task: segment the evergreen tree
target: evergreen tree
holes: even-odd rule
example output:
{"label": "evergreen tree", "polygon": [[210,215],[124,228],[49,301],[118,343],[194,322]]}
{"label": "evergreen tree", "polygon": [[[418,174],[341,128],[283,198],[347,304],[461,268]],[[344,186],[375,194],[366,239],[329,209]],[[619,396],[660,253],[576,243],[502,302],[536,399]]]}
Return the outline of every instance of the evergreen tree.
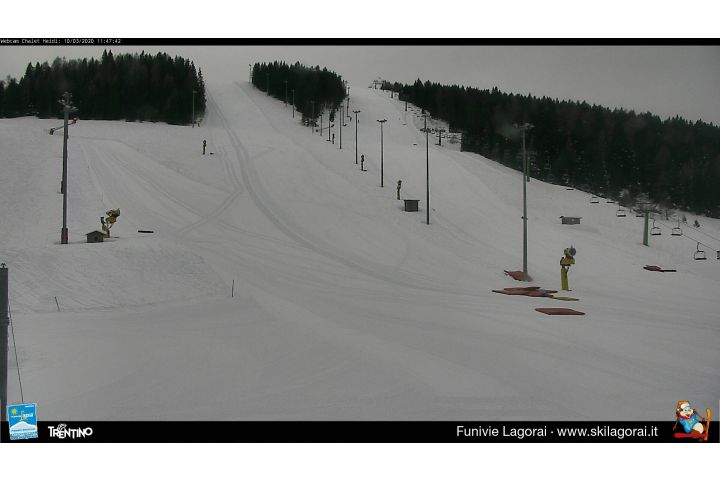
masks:
{"label": "evergreen tree", "polygon": [[400,92],[400,99],[413,103],[435,117],[445,120],[452,129],[463,131],[462,150],[475,152],[514,168],[521,169],[521,146],[513,124],[528,122],[535,126],[526,139],[532,175],[545,179],[563,179],[569,185],[616,198],[647,191],[653,201],[671,208],[682,208],[709,215],[720,216],[720,156],[720,128],[700,121],[693,123],[678,117],[664,120],[650,113],[638,114],[620,109],[613,110],[583,102],[573,102],[503,93],[496,87],[486,90],[454,85],[442,85],[418,79],[410,86],[387,81],[383,82],[383,88]]}
{"label": "evergreen tree", "polygon": [[105,49],[100,59],[69,60],[57,58],[50,64],[28,64],[25,73],[19,82],[10,78],[4,83],[0,116],[13,116],[35,114],[41,117],[58,117],[62,115],[58,99],[66,90],[71,93],[80,118],[88,119],[164,121],[170,123],[190,123],[192,116],[192,91],[195,90],[195,115],[204,113],[206,105],[204,81],[201,72],[196,73],[194,64],[181,57],[172,58],[163,52],[153,56],[144,53],[116,55]]}

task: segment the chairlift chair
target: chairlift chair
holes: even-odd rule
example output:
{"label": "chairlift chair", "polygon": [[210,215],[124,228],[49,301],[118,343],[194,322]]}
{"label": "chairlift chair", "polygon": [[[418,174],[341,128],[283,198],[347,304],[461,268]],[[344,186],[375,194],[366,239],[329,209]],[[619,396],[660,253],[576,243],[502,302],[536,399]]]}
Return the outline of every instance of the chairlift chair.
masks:
{"label": "chairlift chair", "polygon": [[636,210],[635,215],[637,217],[644,217],[644,212],[640,210]]}
{"label": "chairlift chair", "polygon": [[699,247],[700,243],[698,242],[697,244],[696,251],[694,254],[694,260],[706,260],[706,256],[705,251],[700,249]]}
{"label": "chairlift chair", "polygon": [[718,250],[717,253],[717,259],[720,260],[720,250]]}
{"label": "chairlift chair", "polygon": [[591,198],[590,203],[595,204],[599,203],[599,199],[598,197],[593,195]]}
{"label": "chairlift chair", "polygon": [[653,220],[653,227],[651,228],[651,232],[650,232],[652,236],[658,236],[662,234],[660,228],[655,225],[655,220]]}
{"label": "chairlift chair", "polygon": [[614,204],[615,202],[614,200],[608,199],[607,198],[606,203],[610,204]]}
{"label": "chairlift chair", "polygon": [[626,217],[626,213],[624,209],[622,208],[618,208],[617,213],[616,211],[616,216],[619,217]]}
{"label": "chairlift chair", "polygon": [[682,231],[680,227],[680,220],[678,220],[678,225],[672,229],[672,236],[682,236]]}

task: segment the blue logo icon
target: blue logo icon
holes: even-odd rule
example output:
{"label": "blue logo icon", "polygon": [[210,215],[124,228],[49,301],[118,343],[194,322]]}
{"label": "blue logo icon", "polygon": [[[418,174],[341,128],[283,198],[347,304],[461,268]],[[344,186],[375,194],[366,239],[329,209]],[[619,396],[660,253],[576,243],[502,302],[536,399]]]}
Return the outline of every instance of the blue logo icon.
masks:
{"label": "blue logo icon", "polygon": [[10,440],[14,440],[38,438],[37,413],[37,403],[31,403],[27,404],[7,405],[7,415],[9,427]]}

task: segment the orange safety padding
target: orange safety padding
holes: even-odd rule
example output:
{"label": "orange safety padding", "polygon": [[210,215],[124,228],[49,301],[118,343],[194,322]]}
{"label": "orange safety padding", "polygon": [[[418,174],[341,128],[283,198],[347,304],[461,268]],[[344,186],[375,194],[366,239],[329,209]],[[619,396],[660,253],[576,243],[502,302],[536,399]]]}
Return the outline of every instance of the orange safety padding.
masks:
{"label": "orange safety padding", "polygon": [[535,310],[539,312],[544,313],[548,315],[584,315],[586,313],[567,308],[536,308]]}

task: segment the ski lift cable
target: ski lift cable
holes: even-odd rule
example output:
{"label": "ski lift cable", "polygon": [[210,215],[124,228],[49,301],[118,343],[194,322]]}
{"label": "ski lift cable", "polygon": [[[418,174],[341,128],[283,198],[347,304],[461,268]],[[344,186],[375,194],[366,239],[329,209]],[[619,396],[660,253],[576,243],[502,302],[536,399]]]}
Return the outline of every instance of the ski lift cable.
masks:
{"label": "ski lift cable", "polygon": [[[683,238],[684,237],[700,245],[702,245],[709,249],[713,250],[717,250],[711,246],[704,243],[687,235],[688,234],[683,234]],[[658,221],[654,219],[658,223],[666,228],[673,228],[675,227],[670,227],[662,222]]]}
{"label": "ski lift cable", "polygon": [[719,242],[720,242],[720,239],[713,236],[690,225],[688,224],[685,225],[685,226],[705,235]]}
{"label": "ski lift cable", "polygon": [[20,369],[20,365],[18,360],[17,349],[15,338],[14,329],[14,324],[9,299],[8,300],[8,311],[13,343],[13,347],[15,355],[16,364],[18,376],[19,385],[21,397],[21,402],[24,403],[24,397],[22,385]]}

